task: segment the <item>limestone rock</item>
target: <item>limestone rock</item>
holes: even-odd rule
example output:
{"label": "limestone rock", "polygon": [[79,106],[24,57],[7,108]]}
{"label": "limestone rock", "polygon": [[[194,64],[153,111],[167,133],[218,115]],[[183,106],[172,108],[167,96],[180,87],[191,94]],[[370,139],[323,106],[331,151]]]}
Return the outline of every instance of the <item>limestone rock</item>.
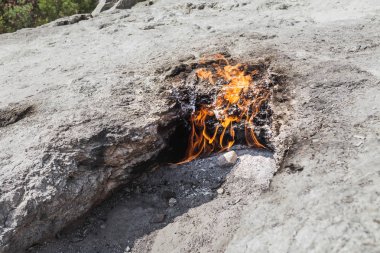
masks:
{"label": "limestone rock", "polygon": [[[63,26],[49,25],[0,35],[0,202],[0,253],[21,252],[31,245],[53,235],[65,226],[87,212],[111,191],[129,180],[132,171],[143,168],[165,148],[173,119],[180,116],[168,98],[173,85],[168,81],[166,73],[189,55],[197,58],[227,51],[238,61],[249,62],[261,58],[270,60],[273,68],[280,67],[289,78],[288,86],[279,88],[272,98],[272,106],[290,114],[273,114],[273,134],[278,140],[274,155],[281,165],[282,154],[289,154],[285,163],[299,165],[297,173],[277,172],[269,192],[249,201],[245,218],[236,217],[241,227],[232,231],[233,241],[221,236],[231,232],[225,224],[205,223],[219,225],[218,231],[206,225],[200,234],[198,225],[194,234],[183,234],[187,245],[178,245],[178,234],[166,233],[153,249],[168,252],[180,248],[190,251],[210,251],[210,245],[218,245],[227,252],[330,252],[333,245],[338,252],[377,252],[380,235],[378,227],[379,144],[379,40],[380,28],[378,11],[374,6],[375,0],[352,0],[349,5],[343,1],[293,1],[286,8],[269,0],[251,1],[239,5],[233,0],[217,0],[200,8],[202,1],[183,2],[172,0],[158,0],[151,6],[146,3],[135,4],[131,10],[111,10],[118,1],[109,1],[108,11],[88,20],[74,19]],[[251,158],[241,156],[241,168],[233,172],[236,177],[269,189],[268,171],[261,167],[251,167]],[[172,222],[174,226],[189,230],[183,224]],[[280,97],[285,92],[289,92],[289,97]],[[210,210],[204,209],[195,218]],[[350,138],[359,134],[365,138]]]}
{"label": "limestone rock", "polygon": [[234,165],[236,162],[238,157],[235,151],[231,151],[224,153],[218,157],[218,165],[222,167],[225,167]]}

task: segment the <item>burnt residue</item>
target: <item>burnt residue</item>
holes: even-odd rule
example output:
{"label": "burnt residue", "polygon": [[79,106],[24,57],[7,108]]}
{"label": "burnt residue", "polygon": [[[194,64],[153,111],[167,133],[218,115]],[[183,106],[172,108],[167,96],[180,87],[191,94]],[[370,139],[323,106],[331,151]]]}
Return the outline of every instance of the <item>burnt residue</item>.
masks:
{"label": "burnt residue", "polygon": [[[189,139],[192,130],[191,115],[203,105],[207,105],[212,103],[223,85],[222,80],[216,80],[214,85],[198,77],[196,73],[199,68],[212,69],[212,65],[223,65],[223,59],[196,59],[192,58],[186,61],[182,61],[170,68],[166,67],[159,70],[158,72],[163,75],[166,85],[162,87],[162,94],[168,99],[173,115],[169,118],[164,120],[165,124],[160,127],[159,134],[165,139],[165,147],[159,154],[156,161],[158,164],[163,163],[177,163],[183,161],[188,149]],[[286,75],[277,66],[274,71],[272,64],[272,59],[267,57],[256,61],[246,61],[243,64],[247,73],[251,73],[252,80],[263,85],[270,90],[270,97],[262,104],[258,113],[253,122],[255,134],[258,140],[264,147],[264,149],[275,152],[277,146],[276,141],[282,121],[278,122],[278,118],[286,117],[283,115],[278,115],[274,112],[272,107],[287,100],[285,92]],[[245,146],[249,145],[246,142],[244,121],[235,124],[235,144]],[[218,123],[216,120],[210,119],[205,122],[208,131],[212,132]],[[228,55],[222,54],[228,61],[230,65],[235,65],[241,62]],[[232,115],[235,109],[237,114],[239,109],[231,105],[228,113]],[[227,132],[225,138],[230,138]]]}
{"label": "burnt residue", "polygon": [[[170,80],[172,81],[177,80],[182,80],[187,78],[189,74],[191,74],[195,69],[204,68],[210,66],[214,64],[219,64],[224,60],[219,59],[205,58],[198,62],[195,62],[181,63],[170,68],[168,72],[166,73],[165,78]],[[227,52],[220,54],[221,56],[226,57],[231,57],[230,56]],[[230,62],[234,64],[235,63],[237,62],[230,58],[229,58]]]}
{"label": "burnt residue", "polygon": [[[212,103],[223,85],[223,80],[216,80],[216,84],[212,85],[205,80],[200,79],[196,74],[197,70],[203,68],[212,70],[215,65],[223,66],[227,57],[229,64],[234,65],[239,62],[226,55],[218,59],[203,59],[197,62],[193,62],[181,63],[168,70],[165,76],[166,80],[172,83],[172,90],[170,100],[175,103],[178,114],[182,119],[181,125],[175,133],[173,138],[178,142],[181,138],[182,140],[175,150],[179,152],[185,152],[186,148],[183,148],[183,143],[187,143],[191,129],[191,124],[190,119],[193,112],[197,110],[203,105],[207,105]],[[275,150],[271,141],[272,137],[272,118],[273,112],[270,106],[270,98],[262,104],[259,112],[254,120],[255,129],[255,133],[260,143],[270,150]],[[270,60],[260,60],[256,62],[244,64],[246,73],[252,73],[251,77],[254,82],[266,85],[272,91],[278,80],[278,74],[271,75],[270,68]],[[245,145],[245,126],[243,121],[239,123],[235,123],[236,130],[235,143]],[[218,123],[217,120],[211,118],[205,122],[207,127],[212,133]],[[229,114],[233,115],[235,109],[237,114],[239,109],[231,105]],[[179,156],[178,154],[171,156],[173,157]]]}
{"label": "burnt residue", "polygon": [[34,107],[32,105],[28,105],[12,104],[14,105],[9,105],[8,107],[1,109],[0,110],[0,127],[4,127],[15,123],[21,120],[31,113],[32,112]]}

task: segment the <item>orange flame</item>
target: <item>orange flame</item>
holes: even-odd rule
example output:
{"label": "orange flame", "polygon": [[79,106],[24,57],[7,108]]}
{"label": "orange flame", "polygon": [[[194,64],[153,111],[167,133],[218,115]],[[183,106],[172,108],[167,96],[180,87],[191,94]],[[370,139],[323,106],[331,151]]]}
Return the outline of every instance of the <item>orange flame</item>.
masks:
{"label": "orange flame", "polygon": [[[248,65],[242,64],[230,65],[227,59],[222,55],[218,54],[213,57],[219,64],[214,63],[212,69],[201,68],[196,71],[197,77],[201,80],[205,80],[213,85],[222,82],[223,84],[213,103],[208,105],[201,105],[200,109],[192,113],[190,120],[191,124],[191,132],[189,137],[188,146],[185,159],[178,164],[189,162],[193,160],[202,154],[209,154],[214,151],[223,151],[227,150],[233,146],[235,142],[235,125],[244,121],[246,142],[250,146],[265,148],[258,140],[254,131],[254,120],[263,104],[270,97],[270,90],[254,82],[252,77],[259,72],[256,69],[249,72]],[[211,127],[207,127],[207,121],[211,119],[219,123]]]}

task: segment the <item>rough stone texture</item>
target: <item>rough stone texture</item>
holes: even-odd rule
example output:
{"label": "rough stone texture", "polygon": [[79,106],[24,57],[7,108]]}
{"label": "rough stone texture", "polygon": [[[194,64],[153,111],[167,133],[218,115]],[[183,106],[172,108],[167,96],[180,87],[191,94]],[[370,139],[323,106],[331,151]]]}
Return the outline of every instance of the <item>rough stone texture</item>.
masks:
{"label": "rough stone texture", "polygon": [[[140,163],[149,160],[164,146],[163,136],[158,132],[160,125],[158,113],[163,111],[143,106],[151,110],[144,115],[144,119],[128,107],[116,106],[111,101],[108,105],[106,96],[112,97],[110,88],[102,85],[103,95],[83,103],[81,94],[65,94],[58,88],[46,97],[41,94],[26,100],[34,106],[35,113],[0,129],[1,139],[1,195],[0,204],[1,234],[2,252],[12,252],[16,247],[28,245],[49,233],[53,234],[69,222],[86,212],[91,206],[105,197],[107,193],[127,180],[131,169]],[[132,120],[126,122],[125,118]]]}
{"label": "rough stone texture", "polygon": [[32,106],[14,104],[16,105],[8,105],[10,106],[3,108],[5,109],[0,109],[0,127],[4,127],[8,125],[12,124],[20,120],[24,117],[29,113],[31,112],[32,108]]}
{"label": "rough stone texture", "polygon": [[91,14],[91,15],[95,16],[100,14],[101,12],[108,11],[112,11],[116,9],[129,9],[131,8],[138,3],[141,2],[146,1],[144,0],[100,0],[98,4],[94,10]]}
{"label": "rough stone texture", "polygon": [[[28,251],[32,253],[41,253],[60,252],[64,253],[87,252],[123,252],[129,246],[132,252],[188,252],[189,248],[203,250],[226,248],[239,223],[239,218],[249,200],[257,198],[262,191],[268,190],[269,184],[268,177],[272,176],[276,168],[276,164],[272,153],[262,150],[236,150],[239,156],[244,157],[246,163],[238,164],[234,167],[221,167],[217,165],[217,155],[193,161],[185,164],[174,166],[164,166],[154,172],[144,174],[125,187],[101,205],[93,209],[82,224],[73,229],[59,233],[59,239],[51,240],[35,246]],[[263,163],[262,167],[267,173],[252,173],[244,177],[238,176],[237,171],[249,171],[249,166],[258,162]],[[168,201],[174,197],[177,201],[174,206],[170,206]],[[226,193],[218,195],[217,190],[221,185]]]}
{"label": "rough stone texture", "polygon": [[91,14],[79,14],[67,17],[66,17],[56,20],[48,25],[54,24],[52,25],[58,26],[69,25],[77,23],[84,20],[87,20],[93,17],[92,16]]}
{"label": "rough stone texture", "polygon": [[224,166],[231,166],[235,164],[238,158],[236,152],[234,151],[230,151],[223,154],[218,157],[218,165],[223,167]]}
{"label": "rough stone texture", "polygon": [[[142,236],[135,244],[134,252],[153,252],[157,253],[176,252],[222,252],[228,245],[239,225],[240,216],[245,212],[244,207],[248,202],[258,198],[262,192],[268,190],[271,179],[276,170],[276,163],[272,153],[267,151],[245,150],[236,151],[243,158],[245,162],[239,162],[233,167],[218,167],[218,161],[214,158],[205,159],[198,161],[182,170],[200,170],[209,173],[214,173],[218,170],[224,171],[217,174],[216,180],[221,179],[226,193],[206,202],[200,206],[195,206],[164,227],[152,233],[148,234],[148,240]],[[261,163],[261,169],[266,173],[256,173],[246,174],[243,178],[241,175],[252,168],[252,165],[256,165]],[[199,194],[205,197],[210,194],[197,188],[191,190],[191,199]],[[207,186],[208,182],[193,172],[196,181],[200,181],[200,185]],[[186,177],[178,177],[182,179]],[[209,170],[214,172],[207,172]]]}
{"label": "rough stone texture", "polygon": [[[380,200],[379,196],[380,174],[380,157],[376,154],[380,153],[379,75],[375,76],[357,67],[347,66],[337,68],[335,62],[321,66],[317,74],[313,68],[306,74],[305,86],[310,86],[310,90],[300,86],[296,91],[300,96],[297,100],[299,116],[299,135],[284,164],[283,172],[274,177],[270,190],[248,206],[238,229],[226,251],[231,253],[250,252],[380,252],[380,230],[379,217]],[[316,81],[320,75],[330,77]]]}
{"label": "rough stone texture", "polygon": [[[270,0],[248,1],[179,2],[174,0],[157,0],[150,6],[140,2],[130,10],[116,10],[71,25],[47,26],[0,35],[0,109],[9,112],[16,105],[32,106],[33,110],[24,116],[1,121],[10,123],[0,128],[0,252],[15,252],[57,232],[64,226],[86,212],[113,189],[128,180],[131,168],[153,157],[164,147],[165,127],[159,127],[174,117],[166,94],[170,92],[170,83],[165,80],[165,72],[181,61],[227,50],[234,58],[249,61],[268,56],[274,66],[282,68],[289,78],[286,90],[292,94],[292,114],[276,115],[274,120],[279,134],[277,147],[285,152],[287,135],[294,144],[268,192],[235,204],[243,215],[238,228],[229,224],[239,224],[240,215],[213,216],[220,208],[208,209],[212,202],[190,210],[165,228],[158,228],[147,236],[157,252],[179,251],[186,252],[345,252],[378,252],[380,238],[379,211],[379,137],[380,107],[379,102],[380,8],[377,0],[351,1],[287,1],[283,3]],[[274,105],[279,113],[286,103],[277,101]],[[228,223],[217,223],[217,218],[229,217]],[[205,213],[210,213],[208,220],[196,219]],[[194,229],[189,228],[195,219],[199,223]],[[275,154],[281,162],[282,152]],[[210,224],[217,224],[210,231]]]}

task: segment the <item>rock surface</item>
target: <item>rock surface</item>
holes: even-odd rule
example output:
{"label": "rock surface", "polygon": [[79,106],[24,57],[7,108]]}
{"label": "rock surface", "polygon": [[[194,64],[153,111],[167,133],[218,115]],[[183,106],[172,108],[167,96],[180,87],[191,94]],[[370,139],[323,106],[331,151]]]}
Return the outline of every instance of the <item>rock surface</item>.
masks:
{"label": "rock surface", "polygon": [[[237,208],[216,215],[221,207],[211,201],[182,213],[166,227],[158,226],[134,240],[137,251],[144,243],[153,252],[378,252],[380,237],[379,197],[380,171],[379,151],[380,107],[379,103],[380,7],[377,0],[331,1],[288,1],[284,3],[270,0],[248,1],[179,2],[174,0],[156,0],[153,4],[139,3],[129,10],[112,10],[90,19],[63,26],[51,25],[0,35],[0,197],[0,253],[17,252],[53,234],[85,213],[114,189],[130,180],[131,171],[144,166],[144,162],[154,158],[165,146],[171,120],[177,116],[168,97],[172,85],[165,78],[166,72],[181,62],[220,52],[227,52],[240,61],[253,61],[260,57],[269,58],[274,68],[281,68],[289,78],[287,88],[276,87],[277,91],[291,93],[293,100],[273,105],[280,112],[292,107],[291,114],[276,114],[274,121],[281,141],[289,138],[293,142],[281,169],[263,195],[261,186],[254,189],[255,194],[247,194],[231,203]],[[232,171],[231,177],[243,179],[264,173],[245,171]],[[139,217],[138,213],[122,221],[126,223]],[[66,245],[75,248],[74,244],[83,239],[79,237]],[[283,151],[287,144],[279,142],[276,147]],[[231,180],[230,189],[242,186]],[[123,252],[124,248],[115,247],[113,252]],[[274,155],[281,162],[282,152]],[[132,244],[125,242],[135,252]],[[141,220],[149,222],[148,216]]]}
{"label": "rock surface", "polygon": [[[234,168],[216,166],[218,155],[196,160],[176,167],[170,166],[164,166],[154,172],[143,175],[124,188],[100,206],[94,209],[81,225],[76,228],[60,233],[60,239],[50,241],[32,248],[30,252],[48,253],[53,252],[121,252],[128,246],[132,245],[131,252],[160,252],[165,253],[181,249],[186,252],[190,247],[196,252],[195,247],[202,251],[225,248],[232,237],[239,224],[239,218],[243,210],[243,206],[248,204],[248,201],[258,198],[263,191],[268,190],[269,182],[266,180],[269,174],[273,176],[276,166],[273,156],[269,151],[249,150],[236,150],[236,152],[252,162],[265,161],[262,168],[268,172],[263,179],[260,174],[242,178],[232,171],[250,169],[245,167],[248,163]],[[167,197],[175,195],[178,201],[175,206],[169,206]],[[225,189],[224,195],[218,195],[216,189],[221,186]],[[100,228],[105,224],[105,229]],[[203,242],[207,239],[208,243]]]}
{"label": "rock surface", "polygon": [[233,166],[236,162],[238,158],[236,152],[234,151],[231,151],[224,153],[219,156],[218,159],[218,165],[224,167],[229,166]]}

